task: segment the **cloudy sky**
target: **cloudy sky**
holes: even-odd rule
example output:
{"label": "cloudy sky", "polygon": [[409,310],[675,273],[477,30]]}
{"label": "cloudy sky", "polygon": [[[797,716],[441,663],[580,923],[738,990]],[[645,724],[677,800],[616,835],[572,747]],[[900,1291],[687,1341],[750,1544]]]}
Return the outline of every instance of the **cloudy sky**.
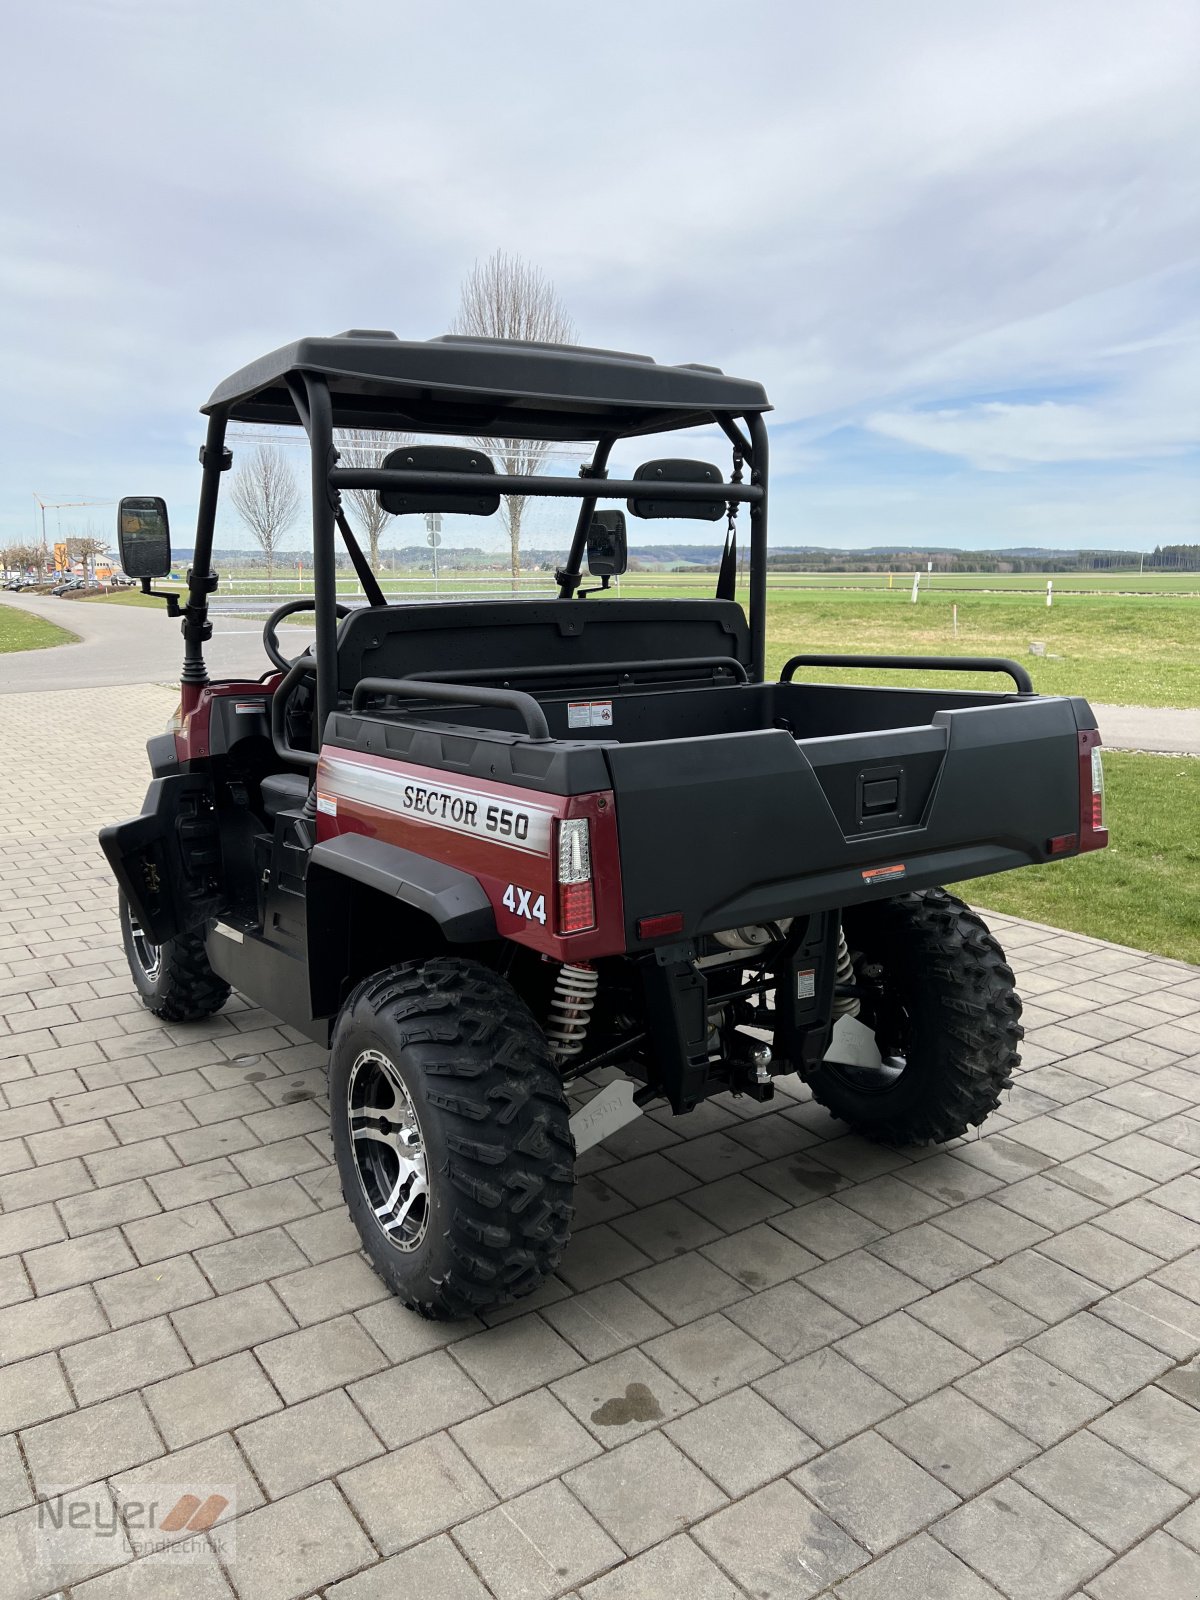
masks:
{"label": "cloudy sky", "polygon": [[[774,402],[775,542],[1148,546],[1200,537],[1200,18],[1195,0],[977,0],[605,3],[413,4],[408,0],[49,0],[14,11],[6,24],[5,169],[0,184],[0,539],[33,532],[34,499],[113,501],[120,493],[166,493],[179,543],[194,512],[201,402],[228,370],[301,334],[374,326],[424,338],[448,327],[465,269],[500,245],[528,256],[552,278],[587,343],[643,351],[665,361],[708,361],[764,382]],[[48,527],[110,526],[112,505],[48,513]]]}

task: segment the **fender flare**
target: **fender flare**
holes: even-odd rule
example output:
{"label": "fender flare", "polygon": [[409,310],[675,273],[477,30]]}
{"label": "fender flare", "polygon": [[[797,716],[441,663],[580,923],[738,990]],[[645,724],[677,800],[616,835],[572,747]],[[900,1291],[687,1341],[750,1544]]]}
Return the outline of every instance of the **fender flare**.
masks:
{"label": "fender flare", "polygon": [[434,920],[449,943],[479,943],[498,938],[493,908],[478,880],[469,873],[384,841],[356,834],[346,834],[316,845],[310,855],[309,872],[318,869],[345,877],[404,903]]}

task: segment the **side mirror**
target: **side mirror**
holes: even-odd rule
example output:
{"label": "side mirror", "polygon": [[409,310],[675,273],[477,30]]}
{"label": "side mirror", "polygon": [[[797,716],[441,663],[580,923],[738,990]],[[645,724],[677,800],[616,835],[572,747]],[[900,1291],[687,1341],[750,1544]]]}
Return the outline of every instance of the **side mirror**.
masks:
{"label": "side mirror", "polygon": [[118,511],[118,543],[122,569],[132,579],[153,579],[167,576],[171,569],[171,546],[167,505],[162,497],[126,497],[120,501]]}
{"label": "side mirror", "polygon": [[594,577],[607,578],[625,573],[628,563],[626,522],[624,513],[618,510],[594,512],[588,529],[586,558],[589,574]]}

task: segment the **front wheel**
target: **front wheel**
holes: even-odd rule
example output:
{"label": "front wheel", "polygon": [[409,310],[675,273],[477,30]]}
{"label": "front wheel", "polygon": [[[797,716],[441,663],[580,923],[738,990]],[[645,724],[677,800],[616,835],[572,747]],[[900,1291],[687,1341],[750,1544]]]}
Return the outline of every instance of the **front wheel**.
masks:
{"label": "front wheel", "polygon": [[119,921],[124,949],[134,983],[147,1009],[164,1020],[173,1022],[201,1020],[218,1011],[231,994],[230,985],[214,973],[208,962],[203,933],[196,932],[184,934],[160,944],[153,944],[146,935],[125,896],[121,894],[119,901]]}
{"label": "front wheel", "polygon": [[881,1060],[878,1067],[824,1061],[808,1079],[815,1100],[863,1134],[890,1144],[936,1144],[965,1134],[997,1108],[1019,1062],[1021,1004],[1002,949],[978,914],[943,890],[933,889],[846,911],[843,924],[855,974],[861,1021],[873,1029]]}
{"label": "front wheel", "polygon": [[497,1307],[530,1293],[556,1267],[568,1240],[572,1213],[573,1149],[566,1102],[541,1029],[508,982],[474,961],[441,957],[391,968],[365,981],[349,996],[335,1026],[328,1072],[332,1138],[344,1196],[373,1268],[404,1304],[431,1319],[454,1319]]}

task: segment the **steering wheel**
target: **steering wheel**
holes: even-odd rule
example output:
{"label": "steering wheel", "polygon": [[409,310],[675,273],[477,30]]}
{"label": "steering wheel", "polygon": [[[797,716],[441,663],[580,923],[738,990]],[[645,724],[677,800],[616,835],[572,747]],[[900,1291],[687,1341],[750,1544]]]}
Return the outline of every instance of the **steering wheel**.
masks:
{"label": "steering wheel", "polygon": [[[302,597],[285,603],[274,610],[266,620],[263,631],[263,642],[264,650],[274,666],[285,673],[294,665],[294,661],[284,656],[279,647],[276,631],[281,622],[289,616],[301,611],[314,610],[316,604],[315,597]],[[335,606],[335,613],[340,621],[351,614],[350,608],[338,602]]]}

